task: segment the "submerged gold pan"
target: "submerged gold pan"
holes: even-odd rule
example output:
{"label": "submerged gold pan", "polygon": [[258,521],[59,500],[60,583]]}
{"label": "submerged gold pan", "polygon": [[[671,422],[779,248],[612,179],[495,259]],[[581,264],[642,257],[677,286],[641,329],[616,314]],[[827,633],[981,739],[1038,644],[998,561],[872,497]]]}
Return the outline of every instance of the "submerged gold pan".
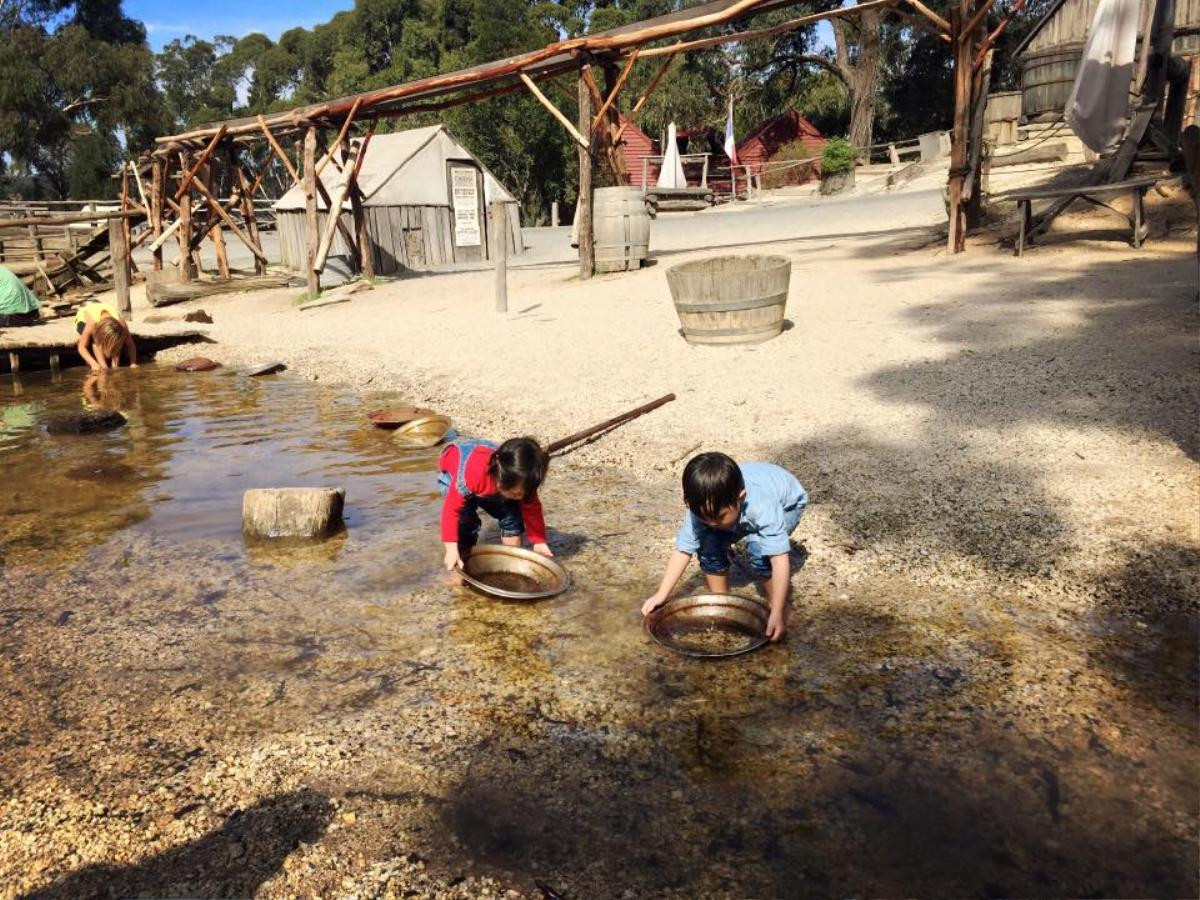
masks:
{"label": "submerged gold pan", "polygon": [[448,417],[434,414],[414,419],[402,425],[394,432],[393,439],[397,442],[407,447],[418,448],[427,448],[435,446],[443,440],[451,427],[451,421]]}
{"label": "submerged gold pan", "polygon": [[569,573],[555,560],[523,548],[489,544],[476,546],[464,562],[461,574],[464,581],[481,592],[506,599],[533,600],[551,597],[564,591],[570,584]]}
{"label": "submerged gold pan", "polygon": [[768,642],[765,632],[769,617],[769,606],[763,599],[724,594],[703,594],[672,598],[645,617],[644,627],[655,641],[673,651],[687,656],[699,658],[718,658],[740,655],[759,648]]}

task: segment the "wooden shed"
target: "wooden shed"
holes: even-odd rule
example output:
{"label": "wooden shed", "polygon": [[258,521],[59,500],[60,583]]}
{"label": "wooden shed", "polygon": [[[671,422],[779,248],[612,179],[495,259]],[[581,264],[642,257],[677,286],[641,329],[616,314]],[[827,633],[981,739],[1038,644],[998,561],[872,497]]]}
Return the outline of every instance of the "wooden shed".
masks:
{"label": "wooden shed", "polygon": [[759,175],[778,168],[778,176],[772,178],[773,186],[803,183],[819,176],[819,164],[786,168],[764,165],[775,157],[784,146],[799,142],[806,157],[819,157],[824,147],[825,140],[818,130],[796,110],[789,110],[756,126],[737,144],[737,155],[741,165],[749,166],[752,174]]}
{"label": "wooden shed", "polygon": [[[1025,118],[1032,121],[1057,119],[1063,112],[1071,91],[1084,46],[1099,0],[1056,0],[1045,15],[1015,49],[1014,54],[1021,61],[1022,77],[1022,110]],[[1174,54],[1191,57],[1195,69],[1195,58],[1200,51],[1200,0],[1176,0]],[[1140,57],[1142,40],[1155,0],[1142,0],[1140,18],[1141,25],[1136,54]]]}
{"label": "wooden shed", "polygon": [[[620,121],[624,129],[620,148],[625,160],[629,185],[644,188],[643,179],[643,158],[656,156],[660,154],[657,142],[652,139],[631,120],[621,114]],[[658,161],[647,165],[645,180],[652,186],[656,181],[660,168]]]}
{"label": "wooden shed", "polygon": [[[510,252],[523,252],[518,203],[487,168],[442,125],[374,136],[370,141],[358,178],[377,274],[389,274],[405,270],[445,269],[486,260],[492,255],[487,210],[494,199],[505,202]],[[275,205],[282,265],[302,272],[306,264],[305,197],[299,186],[293,186]],[[342,257],[349,268],[357,268],[356,255],[338,230],[329,257]],[[332,197],[339,173],[330,164],[319,175]],[[351,205],[346,200],[340,212],[349,234],[354,233]],[[328,215],[327,205],[318,196],[318,214],[321,230]]]}

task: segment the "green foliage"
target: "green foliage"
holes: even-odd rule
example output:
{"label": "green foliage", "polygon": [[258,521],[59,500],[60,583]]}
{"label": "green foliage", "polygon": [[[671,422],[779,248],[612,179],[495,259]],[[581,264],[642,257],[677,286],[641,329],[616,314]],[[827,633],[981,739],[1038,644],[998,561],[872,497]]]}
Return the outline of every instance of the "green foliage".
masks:
{"label": "green foliage", "polygon": [[854,167],[856,154],[852,145],[846,140],[842,138],[834,138],[827,141],[824,147],[821,158],[821,170],[822,176],[831,176],[849,171]]}
{"label": "green foliage", "polygon": [[[818,161],[815,160],[806,164],[789,167],[772,167],[763,173],[762,180],[765,189],[774,189],[789,185],[799,184],[811,175]],[[812,159],[812,148],[806,146],[804,142],[797,140],[783,145],[772,157],[772,162],[786,162]]]}

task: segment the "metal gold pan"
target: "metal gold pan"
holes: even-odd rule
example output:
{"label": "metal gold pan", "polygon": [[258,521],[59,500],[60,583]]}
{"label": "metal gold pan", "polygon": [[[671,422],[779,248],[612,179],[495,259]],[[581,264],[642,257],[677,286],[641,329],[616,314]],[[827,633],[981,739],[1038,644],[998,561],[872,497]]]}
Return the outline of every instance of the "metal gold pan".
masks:
{"label": "metal gold pan", "polygon": [[[722,658],[748,653],[768,643],[765,632],[769,617],[769,605],[761,599],[724,594],[703,594],[672,598],[648,615],[644,621],[644,628],[658,644],[683,655],[698,658]],[[687,635],[712,629],[726,635],[733,647],[708,650],[688,643]]]}
{"label": "metal gold pan", "polygon": [[[570,584],[570,576],[563,566],[553,559],[527,549],[502,545],[480,545],[475,547],[465,561],[461,573],[463,580],[481,592],[506,599],[523,600],[543,599],[562,593]],[[489,576],[502,580],[507,577],[538,585],[531,590],[518,590],[490,581]]]}

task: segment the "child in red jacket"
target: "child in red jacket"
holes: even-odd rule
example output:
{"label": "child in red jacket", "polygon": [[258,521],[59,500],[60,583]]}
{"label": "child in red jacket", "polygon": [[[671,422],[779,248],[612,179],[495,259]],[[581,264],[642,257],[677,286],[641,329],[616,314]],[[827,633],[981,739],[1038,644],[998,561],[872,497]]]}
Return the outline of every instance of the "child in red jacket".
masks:
{"label": "child in red jacket", "polygon": [[438,484],[444,499],[441,517],[441,538],[445,546],[444,566],[449,570],[458,567],[477,541],[481,529],[480,508],[499,521],[502,544],[520,547],[522,534],[527,535],[534,551],[548,557],[554,556],[548,545],[542,508],[537,492],[545,477],[549,456],[533,438],[510,438],[499,446],[489,441],[457,440],[448,445],[440,456]]}

